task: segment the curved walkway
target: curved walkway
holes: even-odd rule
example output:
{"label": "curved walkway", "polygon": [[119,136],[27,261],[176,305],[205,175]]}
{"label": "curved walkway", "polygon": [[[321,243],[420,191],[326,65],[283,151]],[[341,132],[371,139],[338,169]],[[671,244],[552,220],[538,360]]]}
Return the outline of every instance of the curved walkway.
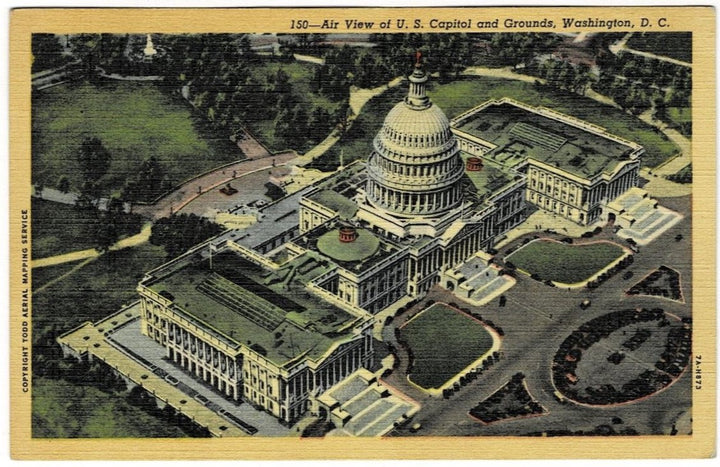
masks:
{"label": "curved walkway", "polygon": [[[86,249],[34,260],[31,261],[31,268],[38,268],[57,265],[82,260],[86,260],[99,257],[102,253],[95,249]],[[140,245],[148,241],[151,234],[151,223],[146,223],[138,234],[120,240],[110,247],[108,251],[115,251]]]}
{"label": "curved walkway", "polygon": [[295,158],[297,153],[288,151],[288,152],[273,155],[263,158],[251,160],[243,160],[214,170],[184,183],[155,203],[150,205],[134,206],[134,212],[145,216],[153,220],[169,216],[178,211],[202,194],[223,184],[231,181],[247,173],[276,165],[282,165]]}

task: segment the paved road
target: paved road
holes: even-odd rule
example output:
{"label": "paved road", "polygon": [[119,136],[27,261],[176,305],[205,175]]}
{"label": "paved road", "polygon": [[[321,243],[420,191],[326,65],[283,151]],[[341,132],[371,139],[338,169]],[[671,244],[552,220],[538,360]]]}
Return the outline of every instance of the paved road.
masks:
{"label": "paved road", "polygon": [[282,165],[296,157],[295,152],[286,152],[259,159],[241,161],[200,176],[183,184],[154,204],[134,207],[133,211],[153,220],[168,216],[179,211],[201,194],[218,187],[248,173],[264,168],[269,168],[274,165]]}
{"label": "paved road", "polygon": [[[505,332],[501,349],[503,355],[499,361],[475,381],[463,388],[448,400],[432,398],[408,383],[405,374],[407,356],[400,348],[400,367],[387,378],[388,382],[419,401],[424,406],[415,417],[425,428],[417,435],[517,435],[550,430],[590,430],[601,424],[611,425],[612,417],[620,417],[625,423],[613,427],[618,430],[629,426],[642,433],[655,434],[666,432],[675,421],[688,412],[690,406],[691,378],[688,371],[667,389],[644,400],[617,407],[586,407],[569,402],[563,405],[554,399],[550,370],[553,357],[562,341],[582,323],[611,311],[638,307],[652,308],[660,307],[679,316],[690,316],[692,305],[690,250],[689,241],[675,242],[674,237],[679,233],[690,239],[691,214],[687,216],[650,245],[641,248],[629,270],[634,272],[633,280],[624,280],[619,273],[592,291],[585,289],[571,290],[552,288],[523,276],[518,277],[517,285],[506,293],[508,304],[501,309],[496,302],[480,307],[469,306],[444,289],[436,288],[418,305],[399,317],[382,332],[386,340],[394,343],[393,328],[402,324],[407,316],[419,311],[426,300],[452,302],[478,313],[502,327]],[[550,412],[543,416],[502,422],[486,425],[470,418],[467,413],[469,409],[492,394],[518,372],[524,372],[530,393]],[[673,267],[681,273],[684,304],[653,297],[629,297],[622,292],[662,264]],[[661,203],[674,210],[690,212],[690,197],[662,199]],[[587,297],[593,303],[588,310],[580,310],[579,303]],[[413,435],[405,427],[395,434]],[[612,238],[613,234],[607,230],[602,236]],[[521,237],[509,245],[520,242]]]}

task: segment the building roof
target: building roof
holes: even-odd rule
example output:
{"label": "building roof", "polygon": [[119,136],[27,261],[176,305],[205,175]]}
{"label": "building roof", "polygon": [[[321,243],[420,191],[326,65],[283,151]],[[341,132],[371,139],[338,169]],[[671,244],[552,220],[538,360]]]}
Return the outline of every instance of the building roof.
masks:
{"label": "building roof", "polygon": [[[513,181],[512,177],[508,172],[507,168],[499,164],[491,164],[486,161],[483,165],[482,169],[478,171],[465,171],[465,176],[472,182],[474,189],[473,191],[481,201],[504,186]],[[468,159],[475,156],[463,152],[461,156],[465,165]]]}
{"label": "building roof", "polygon": [[520,107],[508,102],[496,103],[480,109],[469,118],[463,119],[456,125],[457,129],[498,146],[483,156],[507,166],[514,166],[531,159],[551,165],[582,178],[591,178],[603,173],[611,173],[621,161],[629,160],[629,155],[638,149],[608,137],[554,118]]}
{"label": "building roof", "polygon": [[[338,238],[337,223],[329,222],[308,232],[293,240],[293,242],[304,248],[325,256],[334,263],[348,271],[359,275],[364,271],[399,251],[400,247],[391,242],[386,238],[364,229],[357,228],[359,236],[355,243],[359,241],[357,249],[353,246],[346,247],[353,244],[343,244],[332,242],[324,242],[323,239],[331,239]],[[337,250],[344,247],[352,250],[342,253]],[[369,253],[362,248],[368,249]]]}
{"label": "building roof", "polygon": [[212,271],[208,260],[192,264],[168,276],[148,285],[152,290],[172,300],[175,306],[205,327],[218,332],[233,342],[246,346],[279,366],[283,366],[302,356],[315,360],[325,354],[335,342],[351,336],[354,325],[360,319],[335,306],[315,297],[305,290],[304,283],[329,270],[330,264],[308,254],[300,256],[286,263],[276,272],[265,270],[232,252],[223,252],[214,257]]}
{"label": "building roof", "polygon": [[331,189],[322,189],[308,196],[308,198],[338,213],[342,218],[349,219],[353,217],[357,211],[358,207],[354,202],[341,194],[336,192]]}
{"label": "building roof", "polygon": [[357,237],[354,241],[348,242],[344,242],[340,240],[339,229],[334,229],[327,232],[318,238],[317,245],[318,250],[324,255],[341,262],[354,262],[361,261],[375,254],[380,246],[380,240],[371,232],[360,228],[356,231]]}

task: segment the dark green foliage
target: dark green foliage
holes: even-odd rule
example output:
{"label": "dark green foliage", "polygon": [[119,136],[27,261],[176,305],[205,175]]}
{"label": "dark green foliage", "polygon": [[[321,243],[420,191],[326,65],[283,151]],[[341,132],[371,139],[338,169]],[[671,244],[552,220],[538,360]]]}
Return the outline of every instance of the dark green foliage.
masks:
{"label": "dark green foliage", "polygon": [[221,226],[194,214],[181,214],[160,219],[153,224],[150,242],[155,245],[163,246],[169,257],[174,257],[179,255],[191,247],[200,243],[222,232],[223,228]]}
{"label": "dark green foliage", "polygon": [[35,73],[60,67],[69,62],[70,57],[63,55],[63,49],[56,35],[43,33],[32,34],[31,44],[32,56],[32,72]]}
{"label": "dark green foliage", "polygon": [[172,188],[172,183],[168,175],[166,170],[153,155],[150,158],[142,162],[138,170],[131,179],[128,180],[123,190],[123,198],[131,202],[138,201],[146,201],[154,199]]}
{"label": "dark green foliage", "polygon": [[81,144],[77,155],[77,159],[83,178],[83,185],[82,192],[94,197],[98,197],[99,193],[97,189],[99,180],[106,174],[110,166],[111,158],[111,154],[105,147],[100,139],[96,137],[85,137]]}

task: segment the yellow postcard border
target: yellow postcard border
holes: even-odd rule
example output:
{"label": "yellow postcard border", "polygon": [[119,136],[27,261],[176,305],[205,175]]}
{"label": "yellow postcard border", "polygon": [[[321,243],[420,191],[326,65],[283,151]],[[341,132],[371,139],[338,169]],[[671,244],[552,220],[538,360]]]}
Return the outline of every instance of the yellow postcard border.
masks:
{"label": "yellow postcard border", "polygon": [[[10,56],[10,340],[11,454],[16,459],[328,459],[484,459],[592,458],[685,458],[708,457],[715,454],[716,412],[715,377],[716,373],[715,218],[716,203],[715,158],[716,117],[715,100],[715,10],[711,7],[494,7],[483,8],[464,7],[460,8],[353,8],[149,9],[16,9],[11,12]],[[666,18],[664,31],[692,30],[693,34],[693,227],[693,346],[696,354],[702,354],[703,387],[693,392],[693,434],[688,436],[591,437],[555,438],[499,437],[456,438],[438,437],[366,439],[331,438],[321,439],[270,438],[197,440],[133,439],[35,439],[31,437],[30,387],[24,393],[23,378],[23,332],[31,332],[31,322],[22,317],[22,293],[31,286],[22,282],[22,249],[26,247],[30,227],[23,228],[23,211],[30,211],[30,33],[35,32],[69,32],[162,33],[247,31],[268,32],[336,32],[317,30],[291,30],[289,20],[299,14],[313,22],[329,17],[381,22],[389,18],[437,18],[441,20],[470,17],[509,17],[527,19],[548,18],[557,21],[571,13],[575,16],[588,18],[621,17],[640,23],[640,18]],[[518,31],[504,26],[502,22],[494,31]],[[390,27],[381,32],[408,32]]]}

